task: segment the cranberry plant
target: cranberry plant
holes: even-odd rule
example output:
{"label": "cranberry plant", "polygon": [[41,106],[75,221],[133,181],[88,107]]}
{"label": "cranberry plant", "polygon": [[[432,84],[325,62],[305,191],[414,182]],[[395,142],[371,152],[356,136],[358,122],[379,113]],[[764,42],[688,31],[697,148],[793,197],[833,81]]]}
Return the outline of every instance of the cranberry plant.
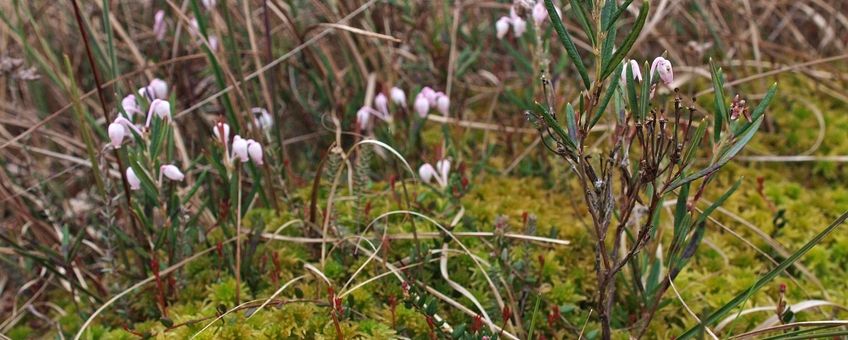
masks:
{"label": "cranberry plant", "polygon": [[[714,175],[745,147],[755,134],[763,121],[766,108],[776,92],[776,84],[771,86],[759,104],[751,110],[740,96],[728,102],[722,71],[712,62],[710,67],[715,98],[713,112],[701,112],[675,88],[671,62],[661,55],[650,64],[624,60],[631,52],[649,14],[649,1],[643,1],[632,27],[622,30],[619,23],[633,0],[618,4],[614,0],[571,1],[571,10],[592,46],[592,54],[581,55],[551,0],[544,0],[551,22],[577,73],[580,91],[575,103],[566,103],[562,115],[550,81],[543,74],[544,103],[527,112],[527,116],[536,126],[546,147],[566,162],[579,181],[585,205],[592,222],[589,232],[594,239],[596,287],[594,305],[603,339],[610,339],[614,328],[627,326],[633,336],[642,337],[657,310],[664,305],[663,295],[694,255],[704,236],[707,217],[740,186],[740,179],[712,203],[700,209],[699,204]],[[590,147],[596,140],[590,133],[602,119],[609,122],[612,132],[599,149]],[[671,236],[663,238],[661,211],[666,202],[674,202]],[[630,322],[623,315],[616,315],[624,301],[639,301],[629,306]],[[652,257],[646,249],[656,250],[661,256]],[[616,288],[628,287],[629,292],[617,293]],[[618,32],[627,32],[623,39],[616,39]],[[704,154],[708,155],[706,163],[698,160]]]}

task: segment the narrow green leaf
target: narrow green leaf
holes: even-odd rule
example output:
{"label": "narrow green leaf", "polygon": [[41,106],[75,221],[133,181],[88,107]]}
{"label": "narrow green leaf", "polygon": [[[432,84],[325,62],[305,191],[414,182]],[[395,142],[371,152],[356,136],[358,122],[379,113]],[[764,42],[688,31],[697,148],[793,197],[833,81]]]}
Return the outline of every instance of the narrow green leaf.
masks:
{"label": "narrow green leaf", "polygon": [[577,18],[589,39],[592,46],[597,46],[595,39],[595,31],[590,22],[588,13],[581,3],[581,0],[571,0],[570,2]]}
{"label": "narrow green leaf", "polygon": [[565,28],[552,0],[545,0],[545,6],[549,14],[553,26],[559,37],[561,42],[565,48],[567,53],[580,74],[585,87],[588,90],[591,86],[591,82],[584,64],[577,50],[576,46]]}
{"label": "narrow green leaf", "polygon": [[575,112],[573,106],[569,102],[566,107],[566,121],[569,135],[572,139],[572,140],[576,145],[577,137],[577,125]]}
{"label": "narrow green leaf", "polygon": [[717,143],[719,139],[724,126],[724,122],[729,122],[729,112],[723,91],[724,81],[722,71],[711,58],[710,61],[710,69],[713,88],[715,96],[714,101],[716,113],[714,116],[714,128],[713,141]]}
{"label": "narrow green leaf", "polygon": [[[640,102],[639,111],[642,118],[647,117],[650,110],[650,78],[644,78],[641,82],[640,98]],[[646,61],[642,70],[642,74],[648,74],[649,70],[649,66]]]}
{"label": "narrow green leaf", "polygon": [[[603,71],[601,75],[601,80],[605,79],[624,58],[625,56],[630,50],[641,32],[646,20],[649,11],[650,5],[648,0],[643,0],[643,4],[640,10],[636,21],[622,44],[619,48],[613,55],[608,64],[602,65]],[[552,0],[546,0],[546,3],[550,1]]]}
{"label": "narrow green leaf", "polygon": [[808,252],[845,221],[848,216],[848,211],[846,211],[827,227],[818,234],[801,248],[789,256],[786,260],[782,261],[779,265],[764,275],[746,290],[738,294],[737,296],[702,320],[699,324],[691,328],[676,338],[680,340],[689,339],[703,331],[704,327],[708,326],[717,322],[728,314],[735,308],[747,300],[750,296],[776,277]]}
{"label": "narrow green leaf", "polygon": [[636,94],[636,89],[635,80],[633,76],[633,72],[632,68],[628,63],[624,63],[624,71],[626,75],[626,87],[630,109],[631,114],[635,116],[638,122],[642,122],[642,117],[640,114],[638,102]]}
{"label": "narrow green leaf", "polygon": [[629,6],[634,0],[627,0],[613,12],[611,16],[603,26],[603,31],[609,31],[621,15]]}

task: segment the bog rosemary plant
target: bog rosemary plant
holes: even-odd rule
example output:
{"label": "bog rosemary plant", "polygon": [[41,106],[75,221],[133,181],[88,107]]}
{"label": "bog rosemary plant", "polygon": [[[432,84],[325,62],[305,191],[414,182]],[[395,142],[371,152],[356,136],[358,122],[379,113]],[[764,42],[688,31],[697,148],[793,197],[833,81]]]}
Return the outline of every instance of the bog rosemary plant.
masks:
{"label": "bog rosemary plant", "polygon": [[[733,158],[753,137],[763,120],[765,110],[776,91],[776,84],[771,86],[762,101],[752,110],[738,97],[731,102],[725,97],[722,70],[710,62],[715,99],[713,112],[701,113],[674,88],[671,61],[658,56],[651,65],[626,60],[649,14],[649,1],[644,1],[630,30],[620,28],[619,22],[632,0],[619,4],[613,0],[571,0],[571,10],[593,47],[591,55],[580,55],[552,0],[544,0],[551,22],[579,77],[580,92],[576,104],[566,103],[563,118],[557,113],[552,85],[543,74],[544,102],[525,114],[535,124],[547,148],[565,161],[578,178],[586,206],[592,221],[590,233],[595,241],[595,270],[597,285],[594,302],[603,340],[612,338],[614,323],[613,306],[620,294],[615,294],[625,271],[630,271],[628,286],[639,302],[632,314],[638,317],[628,328],[636,338],[643,335],[672,282],[691,259],[703,239],[706,218],[740,186],[739,180],[712,204],[702,209],[696,208],[713,175]],[[660,211],[665,201],[675,199],[671,243],[659,247]],[[602,152],[586,146],[591,145],[590,131],[606,115],[614,128]],[[645,248],[664,250],[665,254],[653,259],[642,253]],[[695,162],[695,155],[706,152],[710,157],[706,164]],[[619,31],[628,33],[617,45],[615,37]],[[586,65],[594,65],[592,76]]]}

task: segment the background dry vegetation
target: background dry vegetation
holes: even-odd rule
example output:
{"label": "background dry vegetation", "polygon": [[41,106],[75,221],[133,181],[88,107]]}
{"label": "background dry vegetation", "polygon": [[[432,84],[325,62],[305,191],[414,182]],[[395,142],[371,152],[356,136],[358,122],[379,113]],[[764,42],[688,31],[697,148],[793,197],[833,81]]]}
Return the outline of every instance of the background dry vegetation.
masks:
{"label": "background dry vegetation", "polygon": [[[556,39],[549,39],[549,53],[542,55],[532,34],[497,40],[493,22],[507,13],[511,3],[503,1],[220,0],[212,12],[183,0],[77,0],[104,92],[101,99],[71,1],[1,1],[0,6],[0,323],[0,333],[12,338],[73,336],[98,307],[117,294],[129,293],[96,318],[87,337],[191,336],[221,313],[236,308],[235,283],[214,254],[217,242],[228,240],[217,231],[221,197],[228,195],[210,162],[213,124],[231,109],[245,121],[251,107],[267,107],[278,123],[267,133],[246,126],[243,133],[267,144],[267,161],[253,194],[261,196],[246,210],[245,228],[272,233],[291,220],[314,217],[316,196],[321,210],[317,219],[363,226],[383,212],[399,209],[415,210],[461,232],[491,232],[506,223],[519,233],[528,232],[525,213],[537,217],[537,235],[571,244],[510,242],[512,262],[499,263],[500,239],[475,240],[449,264],[450,280],[440,272],[438,255],[421,259],[420,285],[441,293],[439,314],[453,324],[472,324],[474,301],[453,291],[451,281],[465,284],[501,325],[490,287],[463,254],[481,256],[491,262],[493,275],[504,268],[518,271],[503,275],[503,292],[518,317],[505,328],[518,337],[572,338],[597,336],[591,314],[592,249],[582,224],[587,218],[567,168],[543,149],[523,113],[540,95],[539,68],[547,55],[559,98],[574,98],[579,84]],[[707,63],[711,57],[724,68],[729,92],[758,101],[775,80],[781,88],[756,139],[715,181],[723,188],[744,175],[743,187],[713,217],[695,263],[679,277],[664,309],[655,319],[648,338],[671,338],[697,323],[696,317],[724,304],[848,209],[848,114],[848,1],[832,0],[652,0],[649,19],[630,56],[646,61],[666,51],[674,66],[677,86],[701,108],[713,105]],[[337,331],[328,317],[326,289],[304,264],[313,263],[340,288],[355,276],[354,285],[372,279],[347,302],[342,329],[352,337],[426,337],[433,331],[414,307],[396,306],[403,294],[399,282],[378,278],[386,269],[368,267],[364,274],[354,274],[365,259],[354,244],[337,243],[326,262],[308,240],[322,237],[307,226],[287,239],[253,237],[244,246],[256,253],[246,278],[253,278],[240,299],[264,301],[288,280],[302,280],[280,296],[272,312],[244,321],[242,315],[203,334],[210,337],[334,337]],[[167,294],[171,315],[163,321],[154,283],[127,292],[127,288],[152,277],[145,261],[123,263],[112,228],[129,228],[117,154],[105,149],[104,130],[122,98],[155,77],[167,80],[174,96],[174,158],[188,176],[176,192],[191,196],[180,212],[204,237],[161,268],[174,268],[175,289]],[[403,182],[403,164],[379,152],[358,169],[354,192],[344,191],[333,216],[323,216],[337,164],[320,167],[335,141],[346,150],[361,138],[353,133],[357,111],[376,92],[397,85],[410,92],[429,85],[451,95],[451,117],[429,116],[417,142],[394,130],[379,138],[400,151],[413,168],[449,152],[470,186],[455,197],[426,196],[427,188],[409,182],[411,192],[395,191],[395,180]],[[844,228],[831,235],[788,272],[749,299],[739,320],[715,330],[721,338],[780,322],[771,318],[782,283],[799,321],[845,319],[848,302],[848,240]],[[200,13],[210,33],[218,37],[219,49],[208,54],[186,25]],[[157,9],[168,12],[169,34],[158,42],[150,28]],[[385,257],[394,262],[411,255],[407,229]],[[566,24],[584,53],[589,45],[565,5]],[[616,336],[626,337],[630,319],[623,311]],[[529,289],[514,276],[525,270],[536,278]],[[105,179],[105,190],[96,189],[92,159]],[[638,9],[634,5],[622,24],[629,25]],[[439,229],[417,225],[437,239]],[[413,200],[401,205],[397,192]]]}

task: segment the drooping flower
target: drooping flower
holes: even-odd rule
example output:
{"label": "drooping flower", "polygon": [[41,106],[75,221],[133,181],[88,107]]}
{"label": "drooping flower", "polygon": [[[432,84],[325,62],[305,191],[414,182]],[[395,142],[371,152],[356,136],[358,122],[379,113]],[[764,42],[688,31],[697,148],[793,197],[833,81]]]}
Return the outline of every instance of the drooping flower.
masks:
{"label": "drooping flower", "polygon": [[252,140],[248,140],[248,154],[251,161],[256,165],[264,165],[263,158],[263,149],[261,145],[257,142],[251,139]]}
{"label": "drooping flower", "polygon": [[450,160],[446,159],[441,159],[443,160],[439,160],[436,164],[436,167],[439,172],[441,179],[446,183],[442,186],[445,186],[449,177],[450,169],[450,164],[451,164]]}
{"label": "drooping flower", "polygon": [[142,113],[139,105],[134,94],[130,94],[125,97],[121,100],[121,105],[124,111],[131,120],[135,114]]}
{"label": "drooping flower", "polygon": [[511,21],[509,17],[504,16],[500,18],[496,22],[495,26],[496,30],[496,36],[498,39],[502,39],[507,33],[511,24]]}
{"label": "drooping flower", "polygon": [[439,112],[443,115],[447,116],[449,112],[449,110],[450,100],[448,96],[443,93],[439,92],[440,95],[437,96],[436,103],[436,107]]}
{"label": "drooping flower", "polygon": [[393,103],[396,105],[406,108],[407,104],[406,103],[406,96],[403,90],[397,87],[392,87],[390,91],[390,95]]}
{"label": "drooping flower", "polygon": [[419,169],[419,175],[422,181],[426,183],[430,183],[435,176],[438,176],[434,168],[431,164],[427,163],[424,163]]}
{"label": "drooping flower", "polygon": [[371,129],[371,108],[364,106],[357,111],[357,124],[360,131],[365,131]]}
{"label": "drooping flower", "polygon": [[154,99],[150,106],[147,119],[145,126],[149,126],[153,115],[157,115],[161,120],[170,119],[171,113],[170,103],[166,101],[159,99]]}
{"label": "drooping flower", "polygon": [[125,173],[126,173],[127,181],[129,185],[131,190],[139,190],[140,188],[141,182],[131,167],[128,167]]}
{"label": "drooping flower", "polygon": [[525,20],[520,17],[515,17],[511,19],[513,32],[513,33],[516,38],[522,37],[521,36],[526,32],[527,26],[527,24]]}
{"label": "drooping flower", "polygon": [[654,76],[655,70],[659,75],[660,79],[667,85],[670,85],[673,81],[673,71],[671,62],[663,57],[661,56],[654,59],[650,71],[650,76],[652,84],[654,80]]}
{"label": "drooping flower", "polygon": [[265,108],[257,107],[251,108],[251,112],[254,116],[254,124],[258,127],[263,130],[268,130],[272,127],[273,123],[273,118],[269,112]]}
{"label": "drooping flower", "polygon": [[532,16],[534,20],[537,25],[541,25],[548,17],[548,13],[546,8],[542,1],[537,1],[535,5],[532,10]]}
{"label": "drooping flower", "polygon": [[185,177],[183,173],[181,172],[179,168],[171,164],[161,165],[160,171],[165,177],[173,181],[182,181]]}
{"label": "drooping flower", "polygon": [[155,99],[160,99],[165,100],[168,96],[168,87],[167,83],[163,80],[158,78],[154,78],[147,86],[143,87],[138,90],[139,95],[144,97],[151,101]]}
{"label": "drooping flower", "polygon": [[429,111],[430,107],[430,102],[422,92],[417,95],[414,104],[414,108],[417,114],[422,118],[426,117]]}
{"label": "drooping flower", "polygon": [[165,36],[167,28],[165,21],[165,14],[164,10],[158,10],[154,15],[153,31],[157,41],[163,41]]}
{"label": "drooping flower", "polygon": [[228,144],[230,133],[230,127],[227,123],[221,122],[217,122],[213,128],[213,133],[216,139],[226,146]]}
{"label": "drooping flower", "polygon": [[422,91],[418,94],[422,96],[428,101],[429,106],[435,106],[437,93],[433,89],[428,86],[426,86],[420,90]]}
{"label": "drooping flower", "polygon": [[374,104],[377,110],[386,117],[390,116],[389,115],[388,104],[388,98],[383,93],[379,93],[375,96],[374,100]]}
{"label": "drooping flower", "polygon": [[630,65],[634,81],[638,82],[642,81],[642,75],[637,61],[632,59],[628,62],[625,62],[623,68],[621,78],[622,85],[626,87],[627,68],[626,70],[627,65]]}
{"label": "drooping flower", "polygon": [[165,100],[168,98],[168,84],[163,80],[158,78],[154,78],[148,86],[152,91],[153,98]]}
{"label": "drooping flower", "polygon": [[108,131],[108,135],[110,139],[110,143],[114,149],[118,149],[120,148],[124,139],[126,135],[126,128],[119,123],[114,122],[109,125],[107,131]]}
{"label": "drooping flower", "polygon": [[233,140],[232,147],[232,158],[235,160],[239,160],[242,162],[246,162],[249,160],[248,147],[248,142],[240,136],[236,135]]}

